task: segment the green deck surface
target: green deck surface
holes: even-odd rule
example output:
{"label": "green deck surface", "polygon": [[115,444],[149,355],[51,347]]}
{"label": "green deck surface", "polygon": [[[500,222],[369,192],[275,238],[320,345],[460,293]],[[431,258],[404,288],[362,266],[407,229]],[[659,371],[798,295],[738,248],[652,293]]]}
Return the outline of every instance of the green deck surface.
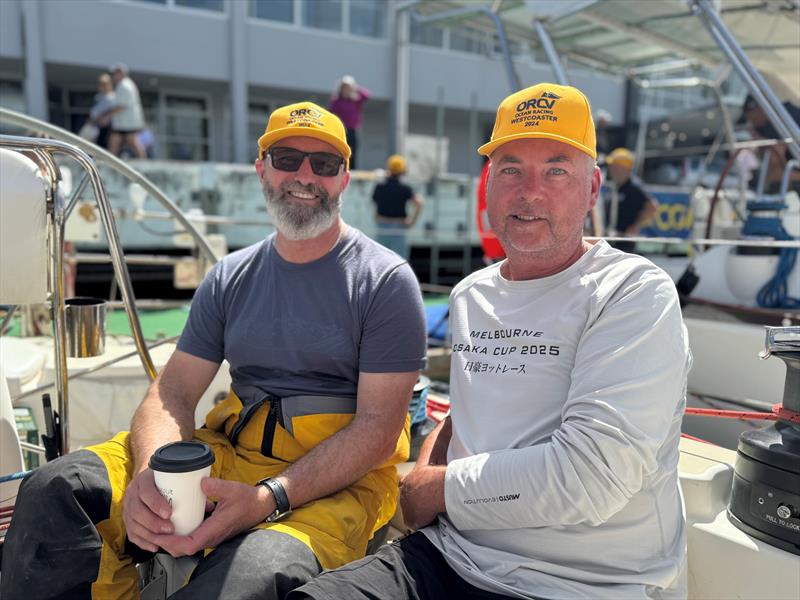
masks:
{"label": "green deck surface", "polygon": [[[143,335],[147,339],[155,339],[179,335],[184,327],[189,313],[188,306],[184,307],[162,310],[143,311],[139,312]],[[132,335],[127,315],[123,310],[116,310],[108,313],[106,321],[106,328],[107,334],[116,335]]]}
{"label": "green deck surface", "polygon": [[[179,335],[183,329],[189,314],[188,305],[185,307],[162,310],[145,310],[139,311],[139,315],[144,338],[150,340]],[[111,335],[132,335],[126,312],[122,310],[114,310],[108,312],[106,319],[106,334]],[[20,323],[16,318],[6,335],[13,336],[20,336]]]}
{"label": "green deck surface", "polygon": [[[168,337],[177,336],[182,332],[189,314],[188,304],[184,307],[161,310],[140,310],[139,314],[144,338],[150,340]],[[108,312],[106,320],[106,333],[110,335],[131,335],[131,331],[126,313],[122,310],[113,310]],[[447,303],[449,297],[445,295],[431,295],[424,298],[424,306],[433,306]],[[16,318],[6,335],[15,336],[20,336],[20,324]]]}

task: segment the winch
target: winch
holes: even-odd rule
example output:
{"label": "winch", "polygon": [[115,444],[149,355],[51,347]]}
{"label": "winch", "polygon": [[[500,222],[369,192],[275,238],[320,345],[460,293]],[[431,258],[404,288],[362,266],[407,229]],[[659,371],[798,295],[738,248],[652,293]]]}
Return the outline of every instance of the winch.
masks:
{"label": "winch", "polygon": [[733,524],[753,537],[800,556],[800,327],[767,327],[765,349],[761,354],[762,358],[776,356],[784,361],[787,369],[782,403],[772,407],[778,419],[766,427],[743,432],[739,438],[729,513]]}

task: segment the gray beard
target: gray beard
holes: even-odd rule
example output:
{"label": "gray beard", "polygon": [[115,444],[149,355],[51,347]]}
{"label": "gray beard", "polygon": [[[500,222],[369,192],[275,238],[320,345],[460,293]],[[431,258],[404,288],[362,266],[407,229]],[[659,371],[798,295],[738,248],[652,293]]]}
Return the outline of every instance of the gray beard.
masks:
{"label": "gray beard", "polygon": [[[278,190],[271,186],[265,177],[263,188],[267,209],[273,223],[278,231],[287,238],[291,240],[304,240],[316,237],[331,227],[339,219],[341,204],[341,195],[331,198],[323,188],[312,184],[305,186],[296,182],[287,182]],[[319,195],[320,200],[317,205],[303,205],[293,202],[288,194],[289,189]]]}

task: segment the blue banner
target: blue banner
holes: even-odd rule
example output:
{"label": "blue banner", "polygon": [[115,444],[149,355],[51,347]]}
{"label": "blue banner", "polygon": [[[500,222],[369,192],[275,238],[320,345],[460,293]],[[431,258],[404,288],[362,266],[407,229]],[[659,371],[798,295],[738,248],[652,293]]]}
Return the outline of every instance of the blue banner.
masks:
{"label": "blue banner", "polygon": [[650,224],[641,230],[641,235],[651,237],[670,237],[689,238],[693,227],[694,214],[691,205],[689,192],[678,190],[656,190],[648,188],[646,192],[660,203],[658,209]]}

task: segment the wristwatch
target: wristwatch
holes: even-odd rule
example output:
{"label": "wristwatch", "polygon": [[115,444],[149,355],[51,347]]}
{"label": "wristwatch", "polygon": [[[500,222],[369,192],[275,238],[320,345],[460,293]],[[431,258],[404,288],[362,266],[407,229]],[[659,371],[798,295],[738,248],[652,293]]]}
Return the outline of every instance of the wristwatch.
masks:
{"label": "wristwatch", "polygon": [[275,510],[266,517],[265,521],[270,523],[280,519],[293,511],[289,502],[288,496],[282,484],[277,479],[269,478],[265,478],[256,483],[257,486],[262,485],[270,490],[275,500],[276,506]]}

